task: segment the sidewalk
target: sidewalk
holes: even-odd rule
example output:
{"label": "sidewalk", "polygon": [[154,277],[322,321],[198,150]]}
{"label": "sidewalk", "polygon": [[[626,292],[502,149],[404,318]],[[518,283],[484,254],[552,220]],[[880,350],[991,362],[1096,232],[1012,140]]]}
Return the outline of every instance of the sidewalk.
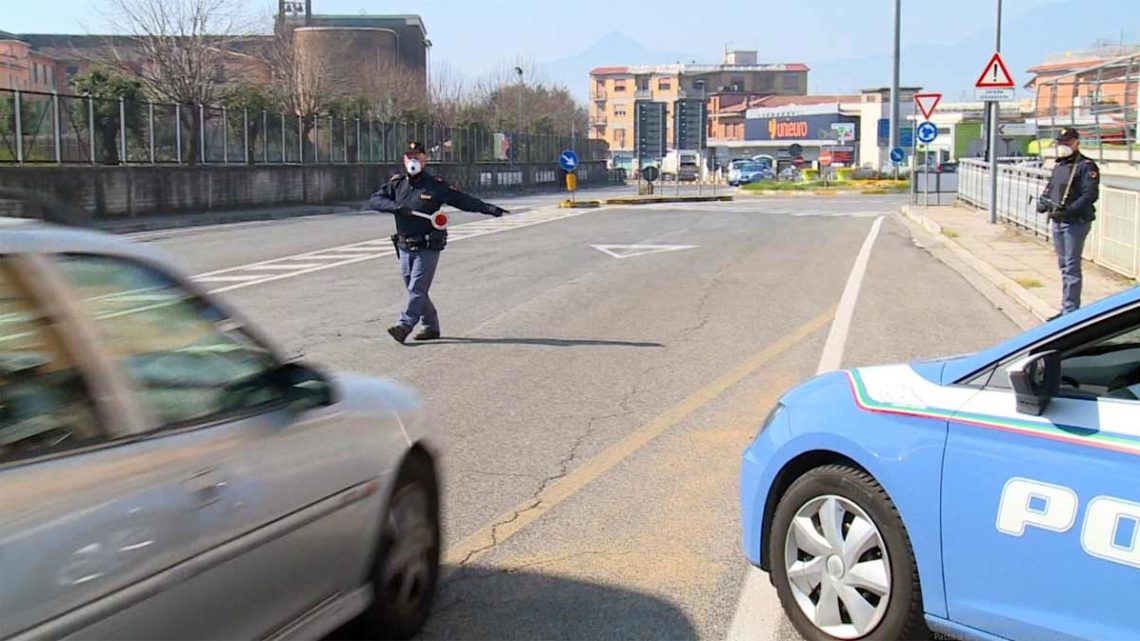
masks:
{"label": "sidewalk", "polygon": [[[985,212],[954,206],[930,207],[904,206],[902,214],[940,237],[945,246],[990,282],[1011,296],[1042,321],[1058,313],[1061,296],[1061,277],[1053,249],[1041,239],[1035,239],[1003,224],[989,225]],[[1136,285],[1133,281],[1085,260],[1082,304],[1087,305]]]}

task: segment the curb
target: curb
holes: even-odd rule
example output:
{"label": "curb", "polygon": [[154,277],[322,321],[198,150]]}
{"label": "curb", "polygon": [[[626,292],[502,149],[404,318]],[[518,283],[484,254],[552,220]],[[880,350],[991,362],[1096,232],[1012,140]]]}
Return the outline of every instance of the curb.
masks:
{"label": "curb", "polygon": [[594,208],[604,205],[627,205],[632,206],[648,204],[697,202],[730,202],[734,200],[734,195],[719,195],[717,196],[687,196],[665,197],[650,196],[642,197],[624,197],[601,200],[579,201],[563,201],[559,204],[559,208]]}
{"label": "curb", "polygon": [[953,239],[943,234],[943,228],[940,224],[924,215],[916,213],[908,206],[903,206],[900,211],[904,216],[933,234],[938,236],[940,241],[954,254],[989,282],[1013,298],[1041,321],[1046,321],[1059,311],[1045,302],[1018,283],[981,259]]}
{"label": "curb", "polygon": [[860,196],[906,194],[910,192],[904,191],[900,192],[883,189],[870,188],[863,190],[802,190],[798,191],[792,190],[738,190],[738,195],[753,197],[779,196],[787,197],[832,196],[847,196],[851,195]]}

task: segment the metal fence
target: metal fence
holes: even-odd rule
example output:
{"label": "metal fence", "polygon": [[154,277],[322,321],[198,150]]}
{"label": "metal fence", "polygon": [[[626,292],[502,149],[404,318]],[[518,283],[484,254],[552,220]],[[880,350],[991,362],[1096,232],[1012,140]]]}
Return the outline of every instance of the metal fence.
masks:
{"label": "metal fence", "polygon": [[[1140,278],[1140,192],[1101,184],[1096,218],[1085,246],[1084,258],[1131,278]],[[997,215],[999,220],[1044,240],[1051,241],[1051,227],[1046,216],[1036,212],[1037,199],[1044,191],[1051,172],[1040,167],[1023,164],[1004,164],[998,163]],[[960,162],[958,198],[965,203],[984,210],[988,209],[990,196],[989,163],[969,158]]]}
{"label": "metal fence", "polygon": [[394,122],[327,115],[305,118],[293,114],[227,109],[221,106],[168,104],[120,100],[102,100],[84,96],[0,89],[0,163],[37,164],[49,163],[120,164],[357,164],[398,162],[410,139],[424,143],[431,161],[463,163],[492,162],[554,162],[564,149],[576,149],[583,160],[606,160],[605,142],[561,135],[519,132],[496,132],[485,126],[453,127],[421,122]]}
{"label": "metal fence", "polygon": [[1140,107],[1137,100],[1140,95],[1140,54],[1134,49],[1130,52],[1114,57],[1102,63],[1045,80],[1037,81],[1035,116],[1031,121],[1038,125],[1039,141],[1052,139],[1058,129],[1066,126],[1081,131],[1081,146],[1084,153],[1101,161],[1115,160],[1133,163],[1140,162],[1140,147],[1137,143],[1137,133],[1140,122]]}

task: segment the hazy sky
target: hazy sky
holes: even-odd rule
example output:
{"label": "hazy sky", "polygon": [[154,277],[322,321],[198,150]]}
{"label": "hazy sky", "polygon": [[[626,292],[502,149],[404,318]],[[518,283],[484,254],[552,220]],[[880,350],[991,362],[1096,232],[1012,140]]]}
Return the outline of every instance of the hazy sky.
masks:
{"label": "hazy sky", "polygon": [[[613,0],[391,0],[314,0],[315,13],[414,13],[422,15],[434,46],[433,57],[474,75],[516,57],[539,62],[575,54],[611,31],[620,31],[655,50],[690,52],[716,62],[724,46],[759,50],[765,60],[819,62],[890,52],[893,4],[890,0],[781,0],[628,0],[620,3]],[[903,0],[903,45],[926,42],[938,44],[953,43],[972,33],[993,28],[995,0]],[[108,0],[0,0],[0,30],[29,33],[42,32],[92,33],[105,30],[98,8],[110,7]],[[1006,16],[1013,18],[1058,0],[1006,0]],[[250,8],[264,7],[263,15],[276,7],[275,0],[248,0]]]}

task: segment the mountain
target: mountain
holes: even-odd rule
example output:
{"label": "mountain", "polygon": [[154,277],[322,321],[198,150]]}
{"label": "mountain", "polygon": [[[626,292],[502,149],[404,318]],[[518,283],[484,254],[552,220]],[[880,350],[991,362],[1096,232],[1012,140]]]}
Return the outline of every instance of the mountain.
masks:
{"label": "mountain", "polygon": [[[1108,17],[1135,15],[1136,0],[1098,0],[1094,11],[1089,0],[1067,0],[1034,11],[1019,18],[1003,22],[1002,54],[1015,81],[1021,86],[1031,78],[1025,69],[1043,62],[1049,54],[1086,49],[1099,40],[1117,41],[1121,38],[1120,23],[1111,21]],[[992,54],[994,43],[992,17],[982,17],[979,22],[980,30],[953,45],[917,45],[906,47],[900,52],[900,80],[903,85],[915,85],[945,94],[948,100],[960,100],[964,95],[971,99],[974,82]],[[809,64],[809,92],[814,93],[839,93],[856,92],[862,88],[890,86],[892,63],[890,54],[861,58]],[[1126,43],[1137,41],[1138,32],[1130,23],[1123,34]],[[904,34],[904,41],[918,39],[912,34]]]}
{"label": "mountain", "polygon": [[554,83],[566,86],[577,99],[584,101],[588,99],[588,75],[590,70],[597,67],[609,66],[649,64],[669,64],[692,61],[697,57],[690,53],[663,52],[650,50],[635,39],[615,31],[606,35],[584,50],[574,55],[542,63],[538,67],[542,76]]}

